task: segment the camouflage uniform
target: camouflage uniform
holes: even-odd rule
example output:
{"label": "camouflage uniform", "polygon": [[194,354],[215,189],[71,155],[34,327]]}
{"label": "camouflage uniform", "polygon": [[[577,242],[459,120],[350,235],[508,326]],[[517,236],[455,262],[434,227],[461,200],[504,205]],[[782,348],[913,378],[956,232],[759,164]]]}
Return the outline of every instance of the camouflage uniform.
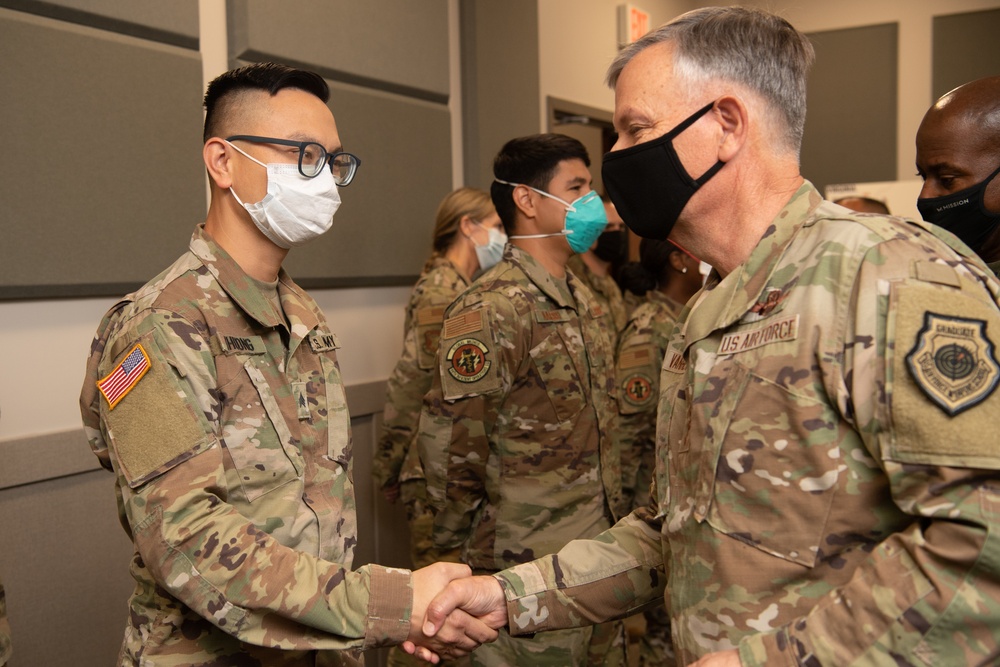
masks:
{"label": "camouflage uniform", "polygon": [[573,543],[556,556],[503,573],[512,627],[518,634],[608,618],[640,606],[664,586],[663,571],[670,575],[669,599],[675,648],[683,664],[710,651],[738,647],[743,665],[997,664],[1000,654],[1000,436],[994,428],[1000,404],[995,344],[1000,338],[1000,286],[982,262],[952,236],[925,223],[878,216],[854,216],[824,201],[811,185],[805,183],[771,225],[745,264],[700,296],[669,346],[661,376],[654,500],[596,540]]}
{"label": "camouflage uniform", "polygon": [[[373,465],[373,476],[380,489],[399,483],[401,500],[406,508],[410,538],[412,566],[418,568],[440,561],[459,562],[459,549],[441,550],[433,546],[433,514],[426,501],[426,483],[416,447],[410,446],[416,435],[423,397],[430,388],[436,365],[436,355],[445,310],[469,283],[451,261],[442,256],[435,256],[418,280],[411,293],[405,316],[403,353],[388,381],[381,434]],[[394,646],[386,659],[390,667],[428,664]],[[459,660],[443,661],[440,665],[468,665],[468,657]]]}
{"label": "camouflage uniform", "polygon": [[[649,504],[652,475],[655,465],[655,443],[656,417],[659,392],[659,373],[666,347],[683,306],[656,289],[647,292],[645,299],[633,312],[628,323],[620,336],[616,358],[616,376],[618,384],[623,480],[622,485],[627,507],[631,510]],[[645,624],[639,647],[639,666],[658,666],[674,664],[674,656],[670,636],[669,617],[664,606],[644,612]]]}
{"label": "camouflage uniform", "polygon": [[[119,664],[195,665],[222,664],[310,665],[359,664],[362,649],[402,641],[408,633],[411,594],[408,571],[369,566],[350,571],[357,536],[348,413],[336,355],[338,344],[317,305],[282,271],[269,298],[267,284],[252,280],[199,226],[186,253],[163,273],[112,307],[99,328],[92,347],[80,404],[91,447],[104,466],[115,471],[121,521],[136,546],[130,570],[136,583]],[[314,648],[343,651],[315,654]]]}
{"label": "camouflage uniform", "polygon": [[683,305],[674,301],[658,290],[650,290],[641,305],[636,308],[620,335],[616,357],[616,376],[618,387],[623,480],[622,484],[626,507],[630,510],[648,504],[650,484],[655,463],[656,408],[659,394],[659,372],[667,344]]}
{"label": "camouflage uniform", "polygon": [[1,581],[0,584],[0,666],[5,665],[12,655],[11,631],[7,614],[7,610],[5,592]]}
{"label": "camouflage uniform", "polygon": [[406,312],[403,354],[389,379],[381,434],[373,467],[373,475],[380,488],[400,483],[402,500],[406,506],[410,529],[411,555],[414,567],[422,567],[440,560],[457,561],[457,552],[443,553],[432,545],[433,516],[426,504],[426,484],[416,448],[410,446],[416,434],[423,397],[430,388],[434,372],[440,332],[446,307],[468,286],[468,282],[451,261],[439,255],[422,274],[412,291]]}
{"label": "camouflage uniform", "polygon": [[600,276],[593,272],[579,254],[573,254],[567,262],[567,267],[591,292],[597,301],[605,311],[610,313],[613,325],[612,343],[616,342],[618,335],[625,326],[628,320],[628,315],[622,292],[612,276]]}
{"label": "camouflage uniform", "polygon": [[988,266],[995,275],[1000,276],[1000,260],[989,264]]}
{"label": "camouflage uniform", "polygon": [[[463,560],[475,570],[491,572],[556,551],[572,539],[596,536],[611,525],[620,506],[620,454],[612,433],[616,422],[608,316],[572,273],[560,281],[523,250],[509,244],[500,263],[475,282],[449,309],[442,332],[438,358],[440,369],[424,402],[418,445],[428,482],[428,497],[437,509],[434,540],[442,549],[463,545]],[[623,637],[619,623],[514,641],[507,636],[472,653],[474,664],[596,664],[614,664],[622,659]]]}

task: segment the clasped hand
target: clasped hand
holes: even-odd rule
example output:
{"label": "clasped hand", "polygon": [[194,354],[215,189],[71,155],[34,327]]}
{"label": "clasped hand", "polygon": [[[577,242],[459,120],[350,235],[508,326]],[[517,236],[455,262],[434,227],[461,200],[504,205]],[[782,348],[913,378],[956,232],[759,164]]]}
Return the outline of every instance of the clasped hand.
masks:
{"label": "clasped hand", "polygon": [[409,653],[435,664],[442,658],[454,659],[466,655],[482,644],[494,641],[498,635],[497,630],[507,624],[507,614],[503,592],[499,581],[489,576],[472,576],[468,566],[454,563],[436,563],[413,572],[413,603],[408,640],[401,645]]}

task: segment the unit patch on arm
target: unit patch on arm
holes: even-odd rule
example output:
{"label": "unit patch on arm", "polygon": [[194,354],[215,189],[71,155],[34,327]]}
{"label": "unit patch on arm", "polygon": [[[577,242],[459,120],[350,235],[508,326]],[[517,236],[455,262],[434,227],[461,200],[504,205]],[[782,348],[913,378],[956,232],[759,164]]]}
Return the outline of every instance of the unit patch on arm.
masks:
{"label": "unit patch on arm", "polygon": [[986,334],[986,321],[926,312],[923,327],[918,333],[914,346],[906,357],[909,368],[919,387],[950,416],[954,416],[986,399],[995,389],[1000,378],[1000,370],[995,357],[995,346]]}
{"label": "unit patch on arm", "polygon": [[489,350],[485,344],[474,338],[464,338],[455,342],[449,349],[446,356],[449,374],[458,381],[470,383],[482,379],[489,370],[492,362],[487,357]]}

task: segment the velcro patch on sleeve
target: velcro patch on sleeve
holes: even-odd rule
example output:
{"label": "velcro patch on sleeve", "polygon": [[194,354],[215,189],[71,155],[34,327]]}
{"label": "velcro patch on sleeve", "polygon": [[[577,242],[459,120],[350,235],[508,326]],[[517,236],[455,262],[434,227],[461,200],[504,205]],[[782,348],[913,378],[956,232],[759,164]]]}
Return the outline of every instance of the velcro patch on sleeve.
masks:
{"label": "velcro patch on sleeve", "polygon": [[657,399],[655,386],[652,378],[647,373],[635,372],[628,375],[621,385],[622,390],[621,395],[626,403],[634,407],[641,408],[645,408],[653,405],[655,399]]}
{"label": "velcro patch on sleeve", "polygon": [[159,352],[152,335],[142,337],[143,349],[149,365],[142,382],[135,382],[127,396],[122,396],[113,410],[102,412],[119,470],[130,486],[134,488],[168,470],[179,463],[212,446],[215,442],[214,433],[187,384],[181,381],[170,365]]}
{"label": "velcro patch on sleeve", "polygon": [[1000,452],[989,435],[995,427],[996,416],[1000,411],[1000,392],[996,391],[1000,376],[995,344],[1000,337],[1000,315],[995,305],[960,291],[925,283],[895,285],[890,296],[888,338],[895,346],[887,346],[887,356],[891,356],[890,376],[886,384],[886,393],[891,404],[893,436],[891,455],[901,461],[996,469],[1000,466]]}
{"label": "velcro patch on sleeve", "polygon": [[[477,308],[446,320],[440,343],[440,367],[443,395],[446,400],[453,400],[468,396],[485,394],[498,390],[501,386],[497,355],[499,351],[496,341],[496,333],[493,329],[493,319],[484,308]],[[449,322],[458,322],[462,325],[449,326]],[[490,326],[483,326],[488,321]]]}
{"label": "velcro patch on sleeve", "polygon": [[109,410],[113,410],[126,395],[134,388],[150,369],[150,359],[141,344],[137,342],[129,352],[107,376],[97,382],[98,388],[107,402]]}
{"label": "velcro patch on sleeve", "polygon": [[625,370],[642,366],[649,365],[653,359],[653,350],[649,345],[642,346],[633,346],[623,350],[619,356],[618,365],[620,370]]}
{"label": "velcro patch on sleeve", "polygon": [[423,326],[437,324],[441,323],[444,318],[446,306],[428,306],[430,307],[421,308],[416,311],[415,319],[417,326]]}
{"label": "velcro patch on sleeve", "polygon": [[446,339],[454,338],[481,331],[483,327],[483,313],[482,309],[478,309],[463,312],[446,320],[443,326],[442,337]]}

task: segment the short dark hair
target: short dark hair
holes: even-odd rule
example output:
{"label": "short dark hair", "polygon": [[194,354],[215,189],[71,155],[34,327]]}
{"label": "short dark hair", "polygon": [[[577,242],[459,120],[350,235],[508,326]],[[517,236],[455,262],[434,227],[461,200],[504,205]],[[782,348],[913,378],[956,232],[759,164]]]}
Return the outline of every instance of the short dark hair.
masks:
{"label": "short dark hair", "polygon": [[[555,175],[559,164],[564,160],[579,159],[589,168],[590,158],[584,145],[576,139],[562,134],[547,133],[516,138],[507,142],[494,159],[493,172],[496,179],[544,190]],[[495,180],[490,189],[492,201],[508,235],[514,232],[516,209],[512,196],[513,187]]]}
{"label": "short dark hair", "polygon": [[312,94],[325,103],[329,100],[329,88],[325,80],[315,72],[294,68],[271,62],[250,64],[228,71],[214,79],[208,86],[204,99],[204,106],[206,113],[203,137],[205,141],[214,136],[220,136],[221,130],[231,114],[235,105],[231,103],[240,97],[239,93],[247,91],[265,91],[273,96],[281,90],[289,88],[299,89]]}

